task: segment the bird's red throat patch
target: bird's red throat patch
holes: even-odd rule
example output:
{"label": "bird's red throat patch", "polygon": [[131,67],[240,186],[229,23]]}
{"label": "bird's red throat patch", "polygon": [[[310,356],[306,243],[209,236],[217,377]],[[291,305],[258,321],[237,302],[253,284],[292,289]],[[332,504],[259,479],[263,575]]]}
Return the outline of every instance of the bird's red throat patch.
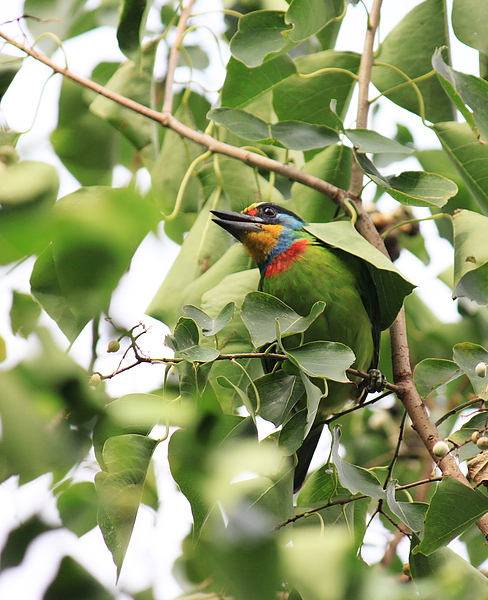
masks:
{"label": "bird's red throat patch", "polygon": [[272,277],[284,272],[295,262],[299,259],[304,252],[309,242],[307,239],[302,239],[297,241],[286,250],[274,258],[272,262],[268,266],[265,272],[265,277]]}

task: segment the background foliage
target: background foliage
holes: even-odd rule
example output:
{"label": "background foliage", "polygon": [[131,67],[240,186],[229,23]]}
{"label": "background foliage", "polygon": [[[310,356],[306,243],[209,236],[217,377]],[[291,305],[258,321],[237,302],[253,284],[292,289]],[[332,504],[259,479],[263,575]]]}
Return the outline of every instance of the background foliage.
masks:
{"label": "background foliage", "polygon": [[[120,63],[99,62],[90,80],[156,111],[166,103],[179,123],[237,148],[247,148],[346,190],[356,163],[367,177],[372,216],[394,259],[408,251],[429,264],[429,245],[414,216],[434,216],[437,232],[449,245],[453,267],[438,277],[459,297],[457,321],[446,323],[427,306],[387,260],[374,267],[383,293],[383,327],[389,326],[405,297],[411,357],[418,390],[450,451],[469,472],[473,486],[436,476],[435,465],[397,400],[391,399],[331,418],[330,449],[295,499],[292,493],[293,454],[301,444],[321,395],[309,377],[341,378],[352,361],[346,349],[340,356],[325,344],[287,354],[290,372],[263,376],[259,360],[248,356],[265,344],[306,329],[315,315],[298,315],[275,300],[255,292],[259,275],[242,248],[210,221],[210,209],[241,210],[258,199],[284,203],[305,218],[318,235],[353,236],[344,211],[313,186],[290,181],[280,170],[246,164],[232,154],[213,153],[170,124],[168,128],[65,77],[62,81],[57,125],[49,139],[58,157],[81,187],[59,199],[59,174],[52,164],[20,158],[15,149],[21,133],[4,128],[0,150],[0,259],[6,273],[34,255],[29,294],[13,290],[9,315],[11,334],[28,339],[33,349],[25,359],[0,372],[0,471],[4,483],[16,478],[20,487],[48,473],[60,521],[55,526],[40,515],[13,526],[2,550],[2,567],[7,570],[21,564],[32,544],[49,531],[62,526],[81,538],[98,526],[120,575],[141,504],[164,512],[166,503],[154,472],[153,454],[169,436],[168,458],[173,480],[190,504],[194,523],[173,568],[183,588],[204,598],[324,600],[331,598],[487,598],[488,584],[480,569],[488,554],[476,522],[488,510],[486,440],[488,285],[488,135],[487,30],[483,0],[427,0],[417,4],[390,32],[384,32],[374,56],[371,129],[355,128],[353,112],[361,55],[334,48],[347,11],[361,11],[367,24],[366,7],[336,0],[225,2],[225,28],[211,43],[231,51],[218,103],[211,106],[208,93],[192,79],[204,80],[212,64],[207,43],[191,43],[191,36],[174,33],[179,22],[191,28],[177,3],[106,0],[102,2],[26,0],[18,32],[49,57],[65,42],[103,25],[111,28],[126,59]],[[143,352],[145,325],[111,320],[111,299],[142,241],[157,229],[182,248],[147,311],[172,330],[155,355]],[[110,598],[114,595],[71,557],[65,556],[43,597]],[[400,122],[394,140],[381,135],[374,110],[385,99],[411,114],[439,140],[435,147],[418,149],[412,132]],[[104,382],[125,370],[135,373],[146,363],[167,365],[155,389],[112,398]],[[91,360],[85,369],[63,350],[40,323],[47,314],[71,344],[89,328]],[[28,60],[5,44],[0,59],[0,98],[5,94]],[[479,77],[452,68],[452,36],[479,52]],[[188,82],[173,96],[173,73],[160,65],[179,42],[179,64],[187,66]],[[374,561],[364,539],[371,527],[381,530],[383,559]],[[108,351],[121,359],[114,372],[103,370],[107,330],[112,339]],[[382,345],[381,370],[393,381],[386,331]],[[371,263],[371,250],[361,237],[347,248]],[[122,165],[131,176],[127,186],[113,187],[114,171]],[[292,409],[303,388],[307,393],[307,411],[295,413]],[[278,428],[269,437],[257,437],[262,418]],[[445,546],[458,535],[464,546],[464,559]],[[150,589],[129,595],[144,600],[158,595]],[[1,340],[2,359],[8,357],[9,345]],[[142,172],[150,183],[140,186]]]}

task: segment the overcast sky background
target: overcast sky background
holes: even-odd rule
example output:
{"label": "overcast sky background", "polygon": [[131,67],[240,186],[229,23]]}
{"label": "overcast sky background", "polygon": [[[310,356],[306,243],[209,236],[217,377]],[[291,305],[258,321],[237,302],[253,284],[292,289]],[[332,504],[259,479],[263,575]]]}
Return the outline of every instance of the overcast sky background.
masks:
{"label": "overcast sky background", "polygon": [[[157,600],[166,600],[182,592],[169,571],[180,551],[180,540],[189,531],[190,515],[188,503],[176,490],[165,460],[167,449],[163,442],[156,450],[156,464],[160,475],[162,507],[157,514],[146,508],[141,509],[120,580],[120,589],[134,591],[153,585]],[[50,70],[29,58],[2,102],[0,119],[14,130],[28,132],[20,138],[18,150],[22,159],[40,160],[55,164],[61,176],[60,197],[75,190],[80,186],[62,165],[49,144],[49,135],[56,125],[56,108],[61,82],[60,76],[49,79]],[[55,574],[60,558],[68,552],[93,573],[110,589],[114,589],[115,567],[97,529],[79,539],[67,531],[53,532],[40,537],[29,550],[23,564],[0,574],[0,598],[15,598],[19,600],[38,600]],[[162,282],[178,251],[178,246],[161,236],[149,235],[135,255],[130,272],[123,279],[113,298],[111,313],[115,320],[128,328],[141,321],[150,326],[150,332],[143,337],[143,348],[152,356],[160,356],[169,350],[162,348],[166,327],[145,315],[144,311]],[[44,477],[19,488],[14,477],[0,485],[0,545],[4,542],[11,528],[39,511],[50,523],[59,523],[57,513],[49,491],[49,478]],[[452,251],[447,242],[437,239],[428,247],[433,260],[427,268],[412,256],[405,256],[397,263],[407,276],[420,286],[419,292],[444,321],[456,319],[455,306],[446,287],[439,283],[432,283],[432,275],[443,271],[452,261]],[[112,29],[102,28],[64,44],[70,70],[88,77],[93,67],[103,60],[123,60]],[[14,271],[0,270],[0,334],[7,339],[9,356],[1,368],[8,368],[37,349],[33,339],[26,341],[9,335],[10,290],[29,292],[28,281],[33,261],[29,261]],[[419,118],[402,111],[383,99],[373,126],[386,136],[395,134],[395,123],[402,123],[412,130],[418,148],[439,147],[434,134],[421,125]],[[115,397],[134,391],[150,391],[162,381],[163,367],[142,365],[137,369],[108,382],[108,392]],[[361,51],[364,37],[364,8],[360,5],[349,8],[336,49]],[[211,56],[211,66],[200,77],[206,88],[218,91],[225,73],[214,41],[209,31],[202,27],[186,40],[205,43]],[[381,38],[409,11],[420,2],[416,0],[385,0],[382,15]],[[18,24],[2,24],[23,14],[23,0],[2,0],[0,6],[0,28],[11,35],[19,35]],[[451,32],[453,54],[457,59],[453,67],[465,72],[477,74],[477,53],[456,41]],[[86,330],[72,348],[72,355],[86,367],[89,360],[90,335]],[[221,14],[213,12],[199,18],[198,22],[218,32],[224,27]],[[194,13],[218,10],[221,5],[219,0],[198,0]],[[108,354],[97,368],[106,374],[117,367],[118,357]],[[67,347],[67,341],[47,317],[42,322],[49,327],[61,347]],[[122,167],[116,173],[114,185],[125,185],[129,176]],[[96,465],[89,461],[79,475],[83,478],[92,478]],[[417,161],[412,158],[401,164],[401,170],[420,169]],[[371,549],[369,560],[381,559],[383,548]],[[179,68],[175,79],[182,82],[189,76],[187,69]],[[432,222],[421,225],[426,232],[436,232]],[[354,109],[346,121],[347,126],[354,126]],[[53,58],[63,65],[64,59],[60,51]],[[147,175],[142,172],[140,179],[142,188],[147,181]],[[157,68],[164,73],[162,56]],[[378,538],[373,529],[369,534],[373,541]],[[223,47],[224,61],[228,56],[228,50]],[[394,164],[386,172],[396,172]],[[425,214],[426,210],[418,209],[418,215]],[[3,52],[14,53],[5,46]],[[210,99],[217,100],[216,92]],[[394,202],[384,201],[393,207]]]}

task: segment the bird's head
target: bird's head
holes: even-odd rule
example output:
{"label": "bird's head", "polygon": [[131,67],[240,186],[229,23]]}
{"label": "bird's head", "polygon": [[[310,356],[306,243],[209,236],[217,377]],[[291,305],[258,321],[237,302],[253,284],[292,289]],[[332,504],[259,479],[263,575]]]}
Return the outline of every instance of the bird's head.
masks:
{"label": "bird's head", "polygon": [[243,244],[246,250],[258,265],[263,273],[273,260],[292,247],[298,241],[308,237],[303,228],[306,224],[299,216],[283,207],[271,202],[254,203],[240,213],[236,212],[216,210],[211,211],[217,218],[212,220],[230,233]]}

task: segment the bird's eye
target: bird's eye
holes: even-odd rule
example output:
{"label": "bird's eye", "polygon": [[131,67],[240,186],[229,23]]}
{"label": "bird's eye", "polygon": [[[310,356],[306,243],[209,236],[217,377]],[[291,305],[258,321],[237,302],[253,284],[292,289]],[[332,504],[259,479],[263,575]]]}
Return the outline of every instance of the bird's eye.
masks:
{"label": "bird's eye", "polygon": [[262,208],[262,210],[263,214],[268,217],[275,217],[277,213],[275,209],[269,206]]}

